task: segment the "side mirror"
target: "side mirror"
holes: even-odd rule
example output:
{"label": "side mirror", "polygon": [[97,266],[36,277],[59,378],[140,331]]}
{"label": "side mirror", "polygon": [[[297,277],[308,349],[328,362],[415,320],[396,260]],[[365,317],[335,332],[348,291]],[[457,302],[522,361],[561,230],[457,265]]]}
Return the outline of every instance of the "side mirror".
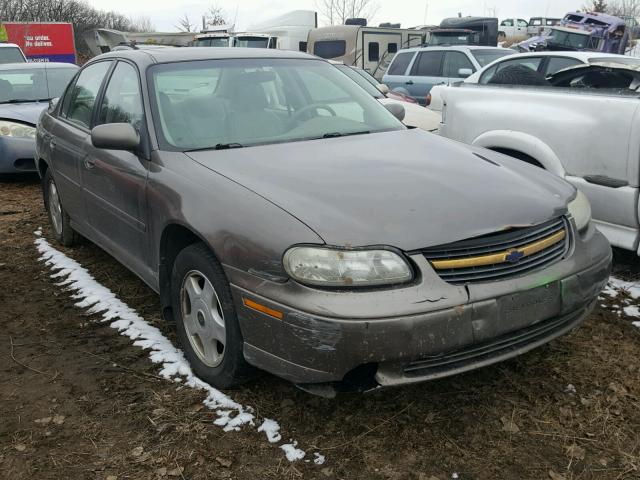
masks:
{"label": "side mirror", "polygon": [[392,103],[389,103],[384,105],[387,110],[392,114],[401,122],[404,120],[405,116],[405,108],[399,103],[394,103],[396,102]]}
{"label": "side mirror", "polygon": [[140,137],[137,131],[128,123],[114,123],[110,124],[105,124],[94,127],[91,132],[91,140],[94,147],[102,149],[123,150],[129,151],[138,148],[140,141]]}
{"label": "side mirror", "polygon": [[49,103],[48,110],[50,113],[54,111],[60,99],[58,98],[60,97],[56,97],[51,99],[50,98]]}
{"label": "side mirror", "polygon": [[382,94],[387,95],[390,91],[389,87],[385,84],[384,84],[381,83],[376,85],[377,88]]}
{"label": "side mirror", "polygon": [[468,68],[462,68],[458,70],[458,76],[461,78],[467,78],[473,74],[473,73],[472,69]]}

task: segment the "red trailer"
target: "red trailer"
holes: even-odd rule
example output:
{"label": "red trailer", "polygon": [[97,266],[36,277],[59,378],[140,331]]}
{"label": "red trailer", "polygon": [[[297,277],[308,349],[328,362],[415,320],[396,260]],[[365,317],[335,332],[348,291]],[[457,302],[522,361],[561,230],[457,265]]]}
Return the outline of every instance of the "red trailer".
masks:
{"label": "red trailer", "polygon": [[3,22],[0,26],[0,40],[19,45],[29,61],[46,62],[55,62],[76,63],[76,53],[73,27],[72,23],[50,22],[45,23],[27,22]]}

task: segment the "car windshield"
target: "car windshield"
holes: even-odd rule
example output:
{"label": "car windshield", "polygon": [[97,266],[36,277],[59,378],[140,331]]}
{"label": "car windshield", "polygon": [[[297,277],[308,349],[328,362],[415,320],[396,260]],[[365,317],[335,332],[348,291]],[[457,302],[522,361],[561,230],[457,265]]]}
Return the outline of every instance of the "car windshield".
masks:
{"label": "car windshield", "polygon": [[342,65],[335,65],[338,69],[354,81],[375,98],[385,98],[383,94],[368,80],[358,71],[350,66]]}
{"label": "car windshield", "polygon": [[229,47],[229,37],[210,37],[208,38],[199,38],[195,39],[193,45],[196,47]]}
{"label": "car windshield", "polygon": [[477,34],[473,33],[451,32],[435,32],[437,33],[432,33],[429,39],[429,46],[446,45],[470,45],[477,44]]}
{"label": "car windshield", "polygon": [[268,37],[236,37],[234,42],[235,47],[244,48],[267,48],[269,39]]}
{"label": "car windshield", "polygon": [[471,50],[472,55],[476,58],[481,67],[484,67],[490,63],[500,58],[518,53],[515,51],[506,49],[502,50],[496,49],[489,49],[485,50]]}
{"label": "car windshield", "polygon": [[0,64],[7,63],[25,63],[25,60],[20,50],[16,47],[0,47]]}
{"label": "car windshield", "polygon": [[67,67],[69,68],[31,68],[4,70],[0,66],[0,103],[14,103],[23,102],[42,101],[61,96],[69,81],[76,72],[77,68]]}
{"label": "car windshield", "polygon": [[255,145],[317,139],[404,129],[403,125],[366,91],[332,65],[324,61],[300,59],[234,59],[230,60],[211,60],[160,64],[149,68],[149,82],[153,104],[155,124],[163,149],[184,151],[199,149],[237,148]]}
{"label": "car windshield", "polygon": [[549,34],[551,35],[547,42],[549,44],[566,47],[574,49],[583,49],[587,47],[590,37],[588,33],[575,33],[552,29]]}

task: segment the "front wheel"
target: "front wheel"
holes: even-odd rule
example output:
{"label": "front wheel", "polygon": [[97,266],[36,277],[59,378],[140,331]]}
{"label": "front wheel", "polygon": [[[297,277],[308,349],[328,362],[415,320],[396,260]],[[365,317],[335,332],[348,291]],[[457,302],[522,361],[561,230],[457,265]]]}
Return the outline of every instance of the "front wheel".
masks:
{"label": "front wheel", "polygon": [[202,242],[185,248],[177,257],[174,264],[171,283],[172,305],[177,324],[178,336],[186,357],[197,376],[218,388],[229,388],[237,386],[250,378],[251,368],[246,362],[243,355],[243,341],[228,282],[220,264],[208,248]]}
{"label": "front wheel", "polygon": [[42,184],[45,207],[47,211],[54,236],[58,242],[64,246],[70,247],[78,242],[78,234],[70,227],[70,219],[62,205],[57,185],[49,168],[44,175]]}

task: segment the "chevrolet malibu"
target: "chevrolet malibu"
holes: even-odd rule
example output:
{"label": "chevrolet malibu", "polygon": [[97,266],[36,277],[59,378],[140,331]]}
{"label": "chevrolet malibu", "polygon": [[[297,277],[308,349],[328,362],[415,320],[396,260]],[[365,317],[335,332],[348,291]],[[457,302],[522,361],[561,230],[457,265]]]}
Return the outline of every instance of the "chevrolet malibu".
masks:
{"label": "chevrolet malibu", "polygon": [[183,48],[152,51],[120,51],[101,55],[82,67],[60,100],[41,116],[37,132],[37,162],[53,233],[61,244],[71,246],[80,234],[105,249],[159,293],[165,319],[175,322],[182,347],[196,374],[217,387],[229,388],[249,378],[253,365],[319,394],[406,384],[447,376],[505,360],[542,345],[576,327],[591,309],[609,274],[612,253],[605,238],[593,228],[588,201],[568,183],[545,172],[496,153],[472,148],[407,127],[369,94],[328,62],[305,54],[272,50]]}

